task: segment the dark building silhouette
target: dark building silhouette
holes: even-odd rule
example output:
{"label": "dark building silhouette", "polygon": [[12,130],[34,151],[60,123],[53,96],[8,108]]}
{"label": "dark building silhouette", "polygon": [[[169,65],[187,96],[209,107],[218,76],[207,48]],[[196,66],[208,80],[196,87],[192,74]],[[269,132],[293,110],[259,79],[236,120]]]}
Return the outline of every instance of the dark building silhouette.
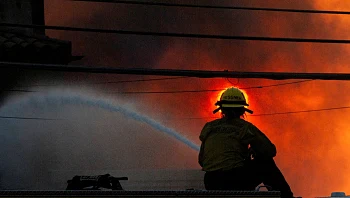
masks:
{"label": "dark building silhouette", "polygon": [[[65,41],[47,37],[44,29],[2,27],[0,27],[0,61],[5,62],[41,63],[42,64],[67,64],[72,61],[81,59],[83,57],[72,56],[72,43],[69,41]],[[10,0],[8,1],[0,1],[0,22],[7,23],[45,25],[44,10],[44,0]],[[27,72],[21,70],[0,68],[0,105],[2,104],[10,89],[17,85],[20,78]]]}

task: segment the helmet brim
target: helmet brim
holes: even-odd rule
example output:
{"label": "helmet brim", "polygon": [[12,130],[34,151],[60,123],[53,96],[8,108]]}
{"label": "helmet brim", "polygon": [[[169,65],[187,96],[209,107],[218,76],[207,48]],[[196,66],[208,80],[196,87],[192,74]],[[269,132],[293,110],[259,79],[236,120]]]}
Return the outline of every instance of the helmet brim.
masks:
{"label": "helmet brim", "polygon": [[246,110],[245,111],[251,114],[253,114],[253,111],[245,107],[250,105],[245,105],[231,104],[222,104],[220,108],[217,109],[219,110],[221,108],[226,108],[224,107],[229,108],[235,108],[242,107]]}
{"label": "helmet brim", "polygon": [[221,107],[243,107],[248,106],[250,105],[236,104],[221,104]]}
{"label": "helmet brim", "polygon": [[[244,107],[245,106],[239,106],[242,107],[246,110],[245,111],[251,114],[253,114],[253,111]],[[213,111],[213,115],[214,114],[221,110],[222,107],[220,107],[216,109]]]}

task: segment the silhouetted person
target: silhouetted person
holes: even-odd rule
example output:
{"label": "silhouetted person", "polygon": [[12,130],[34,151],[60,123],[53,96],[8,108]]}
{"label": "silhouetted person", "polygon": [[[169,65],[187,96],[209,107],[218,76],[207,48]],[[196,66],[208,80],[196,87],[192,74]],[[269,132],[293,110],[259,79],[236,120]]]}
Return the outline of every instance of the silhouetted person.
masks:
{"label": "silhouetted person", "polygon": [[276,147],[258,128],[251,123],[243,119],[245,112],[254,113],[246,108],[247,104],[244,94],[237,88],[232,87],[223,92],[219,101],[215,105],[220,107],[213,112],[222,111],[222,118],[206,123],[200,134],[201,146],[198,160],[200,165],[202,166],[202,170],[206,172],[204,178],[204,182],[206,190],[254,190],[259,184],[264,183],[264,185],[271,186],[272,190],[281,191],[281,198],[289,198],[294,196],[283,175],[272,158],[276,156]]}

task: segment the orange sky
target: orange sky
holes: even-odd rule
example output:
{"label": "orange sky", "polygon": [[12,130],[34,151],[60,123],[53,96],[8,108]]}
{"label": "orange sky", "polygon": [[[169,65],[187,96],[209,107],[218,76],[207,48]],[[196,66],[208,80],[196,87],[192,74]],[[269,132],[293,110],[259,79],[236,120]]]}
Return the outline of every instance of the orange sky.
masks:
{"label": "orange sky", "polygon": [[[113,35],[103,35],[59,32],[48,31],[49,36],[73,41],[74,53],[87,56],[78,64],[120,66],[161,68],[252,71],[321,72],[350,72],[348,65],[350,61],[350,49],[349,45],[323,44],[281,43],[265,42],[185,39],[166,39],[158,41],[155,37],[132,37]],[[312,14],[218,11],[211,11],[184,9],[174,9],[165,13],[156,14],[156,8],[150,8],[149,12],[136,6],[126,9],[125,5],[106,5],[82,3],[59,3],[53,0],[50,5],[46,5],[46,24],[51,25],[61,25],[86,27],[145,30],[165,30],[171,32],[202,33],[263,36],[341,39],[350,39],[348,32],[350,18],[345,15],[320,15]],[[350,139],[348,117],[350,109],[267,116],[248,116],[247,119],[259,127],[276,144],[278,151],[276,161],[297,196],[309,197],[330,195],[331,191],[343,191],[350,194],[350,169],[346,165],[350,163],[348,146]],[[262,114],[350,106],[350,95],[347,91],[350,84],[344,81],[316,81],[280,86],[246,90],[250,100],[250,107],[256,115]],[[198,143],[198,136],[202,127],[210,118],[195,120],[177,120],[186,117],[213,117],[214,104],[218,95],[217,91],[203,93],[167,94],[142,96],[130,96],[130,101],[134,101],[137,107],[159,119],[166,117],[178,119],[168,120],[164,119],[163,122],[183,133]],[[117,90],[150,91],[192,90],[209,89],[222,89],[234,85],[244,88],[261,85],[268,85],[293,81],[278,81],[254,79],[206,79],[187,78],[166,82],[143,83],[109,87]],[[286,1],[282,1],[275,5],[272,0],[265,2],[264,7],[274,7],[338,10],[350,10],[350,3],[343,1],[314,0],[302,2],[297,5],[292,5]],[[164,22],[158,18],[160,14],[164,14]],[[189,164],[190,167],[198,168],[198,164]],[[104,78],[115,79],[111,76],[100,75]],[[248,6],[254,5],[258,2],[251,2]],[[122,76],[119,78],[140,78]]]}

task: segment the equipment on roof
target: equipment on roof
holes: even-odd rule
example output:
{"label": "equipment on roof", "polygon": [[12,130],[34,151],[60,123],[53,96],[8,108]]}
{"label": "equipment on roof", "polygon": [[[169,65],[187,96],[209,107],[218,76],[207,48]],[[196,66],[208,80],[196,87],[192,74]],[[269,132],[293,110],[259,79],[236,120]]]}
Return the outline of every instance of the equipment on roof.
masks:
{"label": "equipment on roof", "polygon": [[100,190],[100,188],[103,188],[115,190],[123,190],[123,189],[119,181],[122,180],[128,180],[128,177],[113,177],[109,175],[111,174],[104,174],[106,175],[88,176],[74,176],[72,180],[68,180],[67,182],[68,184],[66,190]]}

